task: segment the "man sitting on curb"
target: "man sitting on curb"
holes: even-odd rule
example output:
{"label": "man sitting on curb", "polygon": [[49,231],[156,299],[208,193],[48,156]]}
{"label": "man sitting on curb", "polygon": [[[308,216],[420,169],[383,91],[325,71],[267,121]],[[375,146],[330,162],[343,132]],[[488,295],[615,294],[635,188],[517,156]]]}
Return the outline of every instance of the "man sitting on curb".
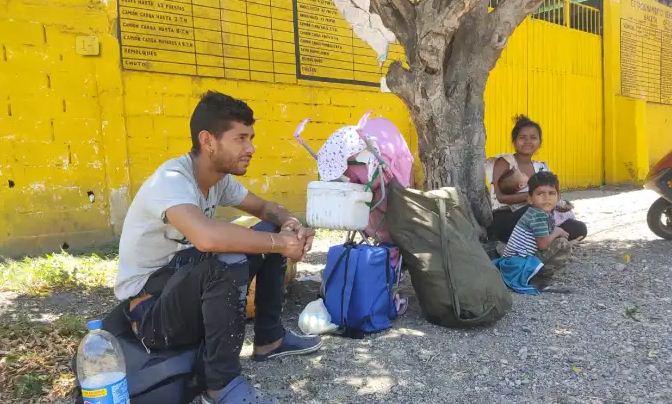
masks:
{"label": "man sitting on curb", "polygon": [[[311,248],[314,231],[303,227],[283,206],[262,199],[245,189],[233,176],[245,175],[254,152],[253,112],[245,102],[217,92],[207,92],[193,111],[190,122],[192,145],[191,153],[164,162],[142,185],[127,212],[119,246],[119,270],[115,285],[116,298],[129,301],[127,314],[135,334],[148,350],[204,343],[204,371],[208,391],[201,396],[204,403],[265,402],[240,374],[239,355],[244,341],[246,296],[249,280],[256,274],[256,314],[253,359],[259,361],[285,356],[315,352],[322,345],[319,337],[299,336],[283,328],[280,319],[286,258],[300,261]],[[262,223],[250,229],[213,218],[217,206],[234,206],[261,219]]]}

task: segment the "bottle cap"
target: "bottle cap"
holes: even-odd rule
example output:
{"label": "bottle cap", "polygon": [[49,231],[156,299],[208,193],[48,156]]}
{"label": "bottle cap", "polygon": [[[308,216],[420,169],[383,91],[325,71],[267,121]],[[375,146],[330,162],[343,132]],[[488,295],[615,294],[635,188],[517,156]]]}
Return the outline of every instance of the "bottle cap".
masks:
{"label": "bottle cap", "polygon": [[98,319],[94,319],[96,320],[91,320],[87,322],[87,329],[90,330],[97,330],[102,328],[102,320]]}

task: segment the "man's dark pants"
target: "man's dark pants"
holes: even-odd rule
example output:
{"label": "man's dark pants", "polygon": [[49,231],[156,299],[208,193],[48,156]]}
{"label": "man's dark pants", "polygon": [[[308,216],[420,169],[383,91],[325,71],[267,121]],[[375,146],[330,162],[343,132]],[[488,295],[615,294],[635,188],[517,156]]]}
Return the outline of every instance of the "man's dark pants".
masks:
{"label": "man's dark pants", "polygon": [[[159,349],[204,343],[203,361],[206,385],[210,389],[220,389],[241,373],[239,357],[244,339],[246,314],[246,299],[249,282],[256,275],[256,294],[255,299],[256,311],[254,344],[263,345],[276,341],[285,335],[280,319],[282,307],[284,278],[287,260],[279,254],[247,255],[247,261],[231,264],[220,262],[214,254],[203,253],[192,247],[177,254],[170,263],[153,274],[147,282],[143,291],[157,297],[140,304],[128,316],[141,321],[137,335],[148,349]],[[262,222],[252,228],[259,231],[276,232],[277,228],[267,222]]]}

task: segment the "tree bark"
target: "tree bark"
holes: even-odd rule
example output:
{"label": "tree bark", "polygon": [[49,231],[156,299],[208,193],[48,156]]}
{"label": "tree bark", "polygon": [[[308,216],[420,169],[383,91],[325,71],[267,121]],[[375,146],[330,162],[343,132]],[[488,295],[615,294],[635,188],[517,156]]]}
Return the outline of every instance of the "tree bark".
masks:
{"label": "tree bark", "polygon": [[387,80],[391,90],[399,95],[407,104],[419,138],[419,156],[425,171],[425,189],[435,189],[446,186],[456,187],[472,210],[472,222],[478,227],[487,227],[491,222],[492,218],[488,194],[485,185],[485,137],[483,96],[491,63],[484,49],[484,42],[489,41],[484,19],[487,15],[487,8],[484,13],[481,7],[487,7],[487,3],[482,2],[464,17],[459,27],[452,37],[441,37],[437,33],[427,48],[432,51],[419,52],[418,57],[427,68],[406,70],[396,63],[389,71]]}
{"label": "tree bark", "polygon": [[[485,174],[484,170],[485,158],[484,146],[485,142],[485,129],[483,125],[483,115],[482,98],[481,89],[486,84],[473,77],[465,77],[464,82],[454,87],[449,103],[446,98],[437,106],[446,112],[439,114],[428,114],[416,112],[411,114],[419,137],[419,156],[425,171],[425,189],[436,189],[446,186],[456,187],[468,203],[473,213],[474,223],[484,227],[489,225],[492,217],[488,195],[485,186]],[[437,104],[436,100],[432,103]]]}

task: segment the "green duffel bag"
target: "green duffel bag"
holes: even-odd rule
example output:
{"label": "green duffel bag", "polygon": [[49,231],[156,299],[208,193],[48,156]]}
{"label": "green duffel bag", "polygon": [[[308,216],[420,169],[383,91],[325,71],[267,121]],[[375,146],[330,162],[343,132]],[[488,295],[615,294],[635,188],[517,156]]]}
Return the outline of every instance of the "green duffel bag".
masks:
{"label": "green duffel bag", "polygon": [[414,288],[424,315],[428,321],[445,327],[467,327],[495,322],[511,309],[512,298],[498,271],[491,262],[478,240],[476,232],[465,214],[467,208],[461,204],[458,192],[453,188],[444,188],[427,193],[394,185],[389,190],[386,220],[392,239],[402,253],[404,266],[409,270]]}

